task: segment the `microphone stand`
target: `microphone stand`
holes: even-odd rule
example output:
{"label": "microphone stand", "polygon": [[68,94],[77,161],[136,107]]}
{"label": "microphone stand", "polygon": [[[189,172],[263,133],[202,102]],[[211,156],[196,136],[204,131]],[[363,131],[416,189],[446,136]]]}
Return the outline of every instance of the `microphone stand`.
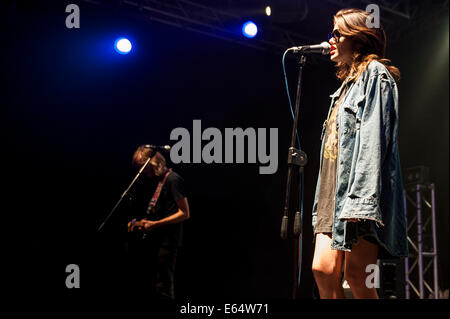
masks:
{"label": "microphone stand", "polygon": [[150,156],[147,160],[142,166],[135,177],[134,178],[131,183],[127,188],[122,194],[120,197],[120,198],[109,214],[104,221],[100,226],[97,231],[98,232],[100,232],[103,228],[106,223],[113,214],[120,204],[125,196],[127,195],[129,191],[141,174],[148,164],[152,158],[152,156]]}
{"label": "microphone stand", "polygon": [[[293,248],[294,252],[293,257],[294,274],[293,299],[295,299],[297,293],[299,276],[298,275],[300,262],[301,263],[299,251],[300,250],[299,239],[302,232],[302,220],[300,211],[291,207],[291,191],[299,196],[299,201],[295,203],[294,207],[300,209],[302,198],[301,182],[303,177],[304,167],[307,162],[307,154],[296,148],[296,134],[298,125],[299,109],[301,92],[302,76],[303,68],[306,62],[306,57],[302,54],[300,57],[296,98],[295,107],[294,120],[291,137],[291,143],[288,152],[288,166],[285,203],[283,215],[281,223],[281,239],[293,239]],[[299,182],[297,188],[294,183],[295,179],[295,175],[299,177]],[[294,219],[293,226],[292,223],[292,219]]]}

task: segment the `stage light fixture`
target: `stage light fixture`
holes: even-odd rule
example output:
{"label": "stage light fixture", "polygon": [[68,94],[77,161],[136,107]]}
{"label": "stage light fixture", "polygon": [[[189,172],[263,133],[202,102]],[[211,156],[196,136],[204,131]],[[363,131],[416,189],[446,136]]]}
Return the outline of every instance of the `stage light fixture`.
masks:
{"label": "stage light fixture", "polygon": [[132,45],[130,41],[127,39],[122,37],[115,40],[114,46],[115,50],[120,54],[127,54],[131,51],[132,47]]}
{"label": "stage light fixture", "polygon": [[255,23],[251,21],[247,21],[249,22],[244,23],[242,28],[242,32],[245,37],[250,38],[251,38],[255,37],[258,32],[258,29]]}
{"label": "stage light fixture", "polygon": [[265,12],[267,16],[271,16],[272,10],[270,6],[266,6],[265,11]]}

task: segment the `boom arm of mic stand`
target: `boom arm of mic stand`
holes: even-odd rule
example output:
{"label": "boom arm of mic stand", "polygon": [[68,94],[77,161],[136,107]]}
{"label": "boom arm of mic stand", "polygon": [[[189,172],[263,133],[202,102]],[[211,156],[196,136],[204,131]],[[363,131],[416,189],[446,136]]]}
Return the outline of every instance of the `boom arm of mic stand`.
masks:
{"label": "boom arm of mic stand", "polygon": [[119,206],[123,199],[128,193],[131,188],[139,177],[150,161],[152,157],[149,157],[145,163],[142,166],[130,184],[127,188],[122,194],[120,198],[116,204],[108,215],[104,221],[100,226],[97,231],[98,232],[100,232],[103,228],[106,223],[113,214],[115,211]]}

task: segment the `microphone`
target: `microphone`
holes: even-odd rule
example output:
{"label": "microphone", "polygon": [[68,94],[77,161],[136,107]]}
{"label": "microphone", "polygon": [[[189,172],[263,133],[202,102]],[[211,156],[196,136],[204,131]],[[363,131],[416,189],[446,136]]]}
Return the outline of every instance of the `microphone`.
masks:
{"label": "microphone", "polygon": [[329,54],[331,46],[328,42],[324,41],[322,43],[314,45],[309,45],[294,47],[287,49],[295,52],[293,53],[299,53],[297,52],[304,53],[320,53],[324,55],[325,55]]}
{"label": "microphone", "polygon": [[162,150],[167,151],[171,149],[171,146],[167,145],[165,145],[159,146],[155,145],[148,144],[143,146],[146,148],[150,148],[154,150]]}

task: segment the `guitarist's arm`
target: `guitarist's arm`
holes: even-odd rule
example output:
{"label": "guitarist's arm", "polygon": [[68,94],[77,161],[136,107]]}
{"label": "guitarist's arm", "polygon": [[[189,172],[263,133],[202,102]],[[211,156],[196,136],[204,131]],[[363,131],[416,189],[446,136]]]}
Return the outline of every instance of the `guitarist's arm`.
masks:
{"label": "guitarist's arm", "polygon": [[189,218],[190,214],[189,205],[186,197],[181,198],[175,201],[178,208],[177,212],[158,221],[142,220],[141,222],[143,226],[144,230],[148,231],[155,228],[166,225],[178,223],[183,221]]}

